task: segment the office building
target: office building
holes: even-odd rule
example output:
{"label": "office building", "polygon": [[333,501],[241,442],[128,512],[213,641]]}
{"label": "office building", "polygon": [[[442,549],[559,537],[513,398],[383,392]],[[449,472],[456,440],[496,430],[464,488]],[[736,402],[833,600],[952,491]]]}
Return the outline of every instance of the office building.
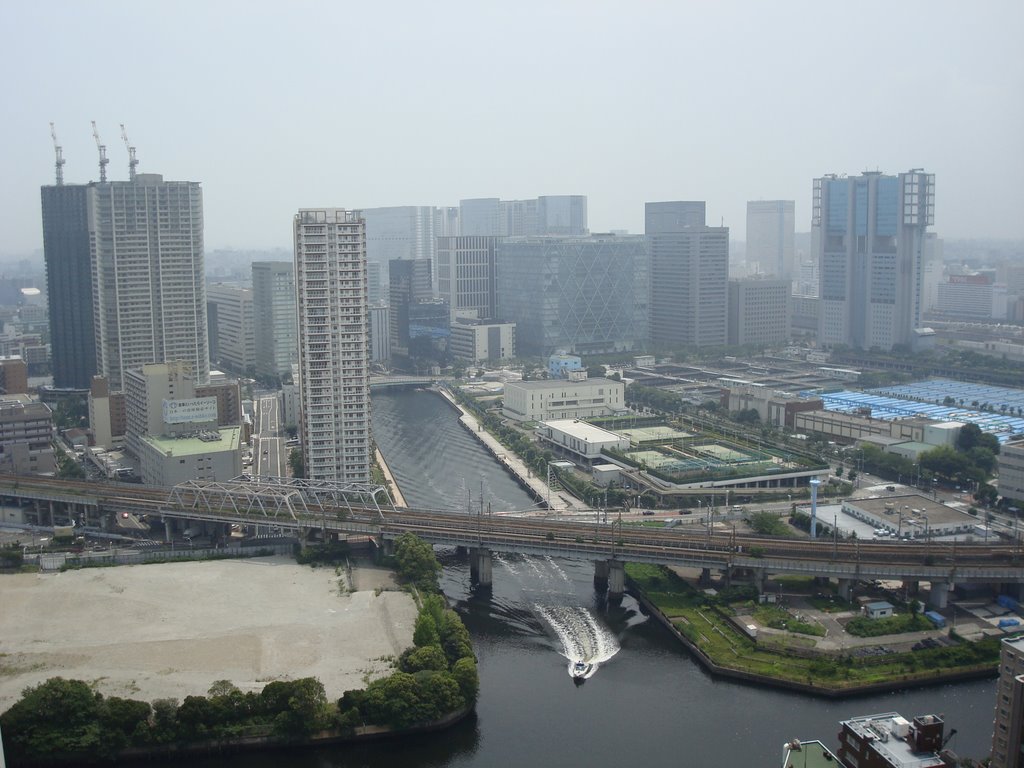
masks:
{"label": "office building", "polygon": [[757,273],[782,279],[792,279],[796,270],[794,265],[795,247],[795,201],[773,200],[769,201],[748,201],[746,220],[746,263],[756,269]]}
{"label": "office building", "polygon": [[62,388],[87,389],[96,370],[96,341],[94,333],[93,299],[88,206],[89,194],[93,185],[61,185],[41,187],[43,239],[47,287],[54,387]]}
{"label": "office building", "polygon": [[254,297],[251,289],[222,284],[215,284],[207,287],[207,309],[211,360],[215,360],[220,367],[243,374],[255,373],[256,355],[256,335],[254,321]]}
{"label": "office building", "polygon": [[408,355],[409,341],[410,306],[427,301],[431,301],[433,297],[430,260],[424,259],[408,259],[406,260],[392,260],[389,264],[389,341],[392,354]]}
{"label": "office building", "polygon": [[449,350],[451,357],[470,363],[497,362],[515,357],[515,333],[516,327],[514,323],[501,323],[469,319],[456,319],[452,324],[450,330]]}
{"label": "office building", "polygon": [[588,234],[587,197],[582,195],[560,195],[556,196],[539,196],[536,201],[537,219],[537,234],[566,237],[580,237]]}
{"label": "office building", "polygon": [[820,264],[821,315],[818,340],[824,345],[841,344],[856,348],[890,350],[897,344],[911,345],[914,332],[920,326],[922,307],[922,271],[926,228],[934,223],[934,175],[915,170],[890,177],[874,171],[855,177],[826,176],[814,180],[812,210],[812,255]]}
{"label": "office building", "polygon": [[0,473],[13,474],[53,474],[57,468],[52,445],[55,435],[51,409],[45,404],[37,401],[27,394],[11,394],[0,397]]}
{"label": "office building", "polygon": [[28,367],[24,359],[18,356],[0,356],[0,394],[22,394],[28,392]]}
{"label": "office building", "polygon": [[790,339],[791,305],[791,282],[787,279],[747,279],[728,281],[729,302],[728,307],[728,344],[766,346],[783,343]]}
{"label": "office building", "polygon": [[92,253],[92,280],[97,373],[108,378],[112,389],[121,390],[125,370],[154,362],[180,360],[189,363],[198,382],[205,382],[209,376],[206,291],[204,273],[202,192],[197,182],[165,181],[160,174],[137,174],[133,181],[102,183],[89,186],[89,225]]}
{"label": "office building", "polygon": [[386,362],[390,357],[389,308],[385,305],[369,306],[370,361],[375,362]]}
{"label": "office building", "polygon": [[425,351],[422,340],[417,346],[416,340],[421,339],[428,340],[430,348],[442,358],[447,353],[450,334],[451,319],[450,312],[447,302],[442,299],[429,299],[412,303],[408,307],[408,333],[410,345],[417,351]]}
{"label": "office building", "polygon": [[437,249],[438,297],[447,301],[454,318],[463,317],[481,319],[492,319],[496,317],[495,249],[498,238],[491,236],[438,237]]}
{"label": "office building", "polygon": [[602,235],[583,237],[554,237],[512,238],[498,242],[496,253],[496,296],[499,320],[516,323],[516,344],[520,355],[548,355],[558,350],[572,351],[578,354],[628,351],[643,345],[647,336],[648,265],[646,240],[641,236]]}
{"label": "office building", "polygon": [[998,464],[998,487],[1001,495],[1011,500],[1019,508],[1024,508],[1024,441],[1004,443],[997,458]]}
{"label": "office building", "polygon": [[382,298],[379,293],[384,287],[380,282],[386,274],[387,265],[393,260],[425,259],[431,263],[432,274],[436,274],[435,264],[436,232],[435,233],[436,213],[435,208],[427,206],[399,206],[363,209],[362,214],[366,222],[367,260],[369,264],[380,265],[380,271],[373,271],[378,280],[375,286],[372,280],[368,281],[373,302]]}
{"label": "office building", "polygon": [[[144,484],[170,486],[189,480],[228,481],[240,475],[242,432],[237,382],[201,385],[197,383],[189,364],[179,361],[146,365],[124,371],[124,416],[126,448],[139,460],[139,473]],[[94,379],[90,408],[91,414],[99,411],[107,390],[103,378]]]}
{"label": "office building", "polygon": [[366,224],[360,212],[336,208],[300,209],[294,220],[295,275],[298,303],[301,441],[304,450],[306,475],[309,479],[342,482],[370,482],[369,336],[366,273]]}
{"label": "office building", "polygon": [[500,200],[496,198],[461,199],[459,206],[459,234],[470,236],[495,236],[501,234],[500,215]]}
{"label": "office building", "polygon": [[990,768],[1024,768],[1024,635],[1002,639],[991,760]]}
{"label": "office building", "polygon": [[298,356],[298,336],[296,320],[296,303],[294,266],[291,262],[264,261],[252,263],[252,287],[255,336],[257,340],[255,359],[257,373],[262,376],[288,376]]}
{"label": "office building", "polygon": [[661,349],[674,350],[689,346],[721,346],[727,343],[729,230],[725,227],[707,227],[704,223],[704,202],[647,202],[645,212],[645,225],[650,251],[650,336],[652,344]]}
{"label": "office building", "polygon": [[976,274],[950,274],[945,281],[938,282],[936,305],[932,311],[939,315],[978,321],[991,320],[1005,320],[1007,316],[1007,285],[994,282],[994,277],[990,272]]}

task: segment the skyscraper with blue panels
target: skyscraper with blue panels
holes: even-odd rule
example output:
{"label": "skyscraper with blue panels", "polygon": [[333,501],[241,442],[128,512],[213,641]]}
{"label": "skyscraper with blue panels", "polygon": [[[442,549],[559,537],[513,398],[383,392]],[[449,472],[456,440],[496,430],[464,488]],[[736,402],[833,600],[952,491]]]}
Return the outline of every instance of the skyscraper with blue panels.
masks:
{"label": "skyscraper with blue panels", "polygon": [[926,228],[934,223],[934,176],[917,169],[893,177],[870,171],[857,177],[827,176],[813,180],[812,249],[819,263],[821,308],[818,339],[824,344],[844,344],[855,348],[891,350],[895,345],[912,344],[913,330],[921,324],[923,252]]}

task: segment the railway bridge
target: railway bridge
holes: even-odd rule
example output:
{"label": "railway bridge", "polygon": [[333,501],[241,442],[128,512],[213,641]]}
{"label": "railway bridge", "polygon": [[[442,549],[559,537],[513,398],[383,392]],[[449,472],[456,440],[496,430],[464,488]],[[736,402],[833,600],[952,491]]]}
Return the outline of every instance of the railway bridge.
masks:
{"label": "railway bridge", "polygon": [[466,548],[471,556],[471,572],[480,584],[490,584],[494,552],[529,554],[595,561],[595,580],[617,595],[624,591],[624,562],[643,562],[700,569],[708,577],[713,569],[730,577],[749,577],[762,590],[768,574],[798,574],[837,579],[841,596],[848,597],[854,581],[881,579],[931,583],[930,603],[944,608],[950,587],[957,583],[988,583],[1019,590],[1024,581],[1024,562],[1019,541],[1003,543],[917,542],[872,542],[853,540],[803,540],[717,532],[707,527],[699,531],[563,521],[508,515],[474,514],[396,507],[383,487],[361,484],[338,484],[280,478],[241,478],[225,483],[190,481],[170,489],[121,483],[91,483],[0,475],[0,496],[30,504],[53,525],[57,514],[62,520],[101,517],[120,521],[125,516],[171,527],[177,521],[201,521],[224,532],[234,525],[249,527],[270,526],[295,532],[302,540],[317,534],[325,539],[371,537],[387,550],[395,539],[408,531],[433,544]]}

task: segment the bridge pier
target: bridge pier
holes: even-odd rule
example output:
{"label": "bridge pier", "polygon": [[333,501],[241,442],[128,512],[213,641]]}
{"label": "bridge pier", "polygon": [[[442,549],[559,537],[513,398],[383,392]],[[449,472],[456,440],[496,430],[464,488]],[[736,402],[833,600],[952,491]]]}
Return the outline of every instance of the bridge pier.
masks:
{"label": "bridge pier", "polygon": [[470,568],[471,580],[480,586],[492,586],[492,555],[491,551],[485,548],[472,548],[470,552]]}
{"label": "bridge pier", "polygon": [[620,597],[624,594],[625,580],[624,564],[620,561],[608,561],[608,597]]}
{"label": "bridge pier", "polygon": [[594,576],[593,581],[595,588],[604,591],[608,586],[608,561],[602,560],[594,561]]}
{"label": "bridge pier", "polygon": [[944,581],[932,581],[928,601],[930,607],[942,609],[947,608],[949,591],[949,583]]}
{"label": "bridge pier", "polygon": [[699,586],[705,587],[709,587],[711,583],[711,568],[702,568],[701,571],[698,582]]}
{"label": "bridge pier", "polygon": [[909,596],[918,594],[919,590],[919,583],[917,580],[907,579],[903,579],[902,585],[905,593]]}
{"label": "bridge pier", "polygon": [[839,578],[837,592],[839,597],[843,600],[849,602],[852,597],[852,592],[853,580],[846,578]]}
{"label": "bridge pier", "polygon": [[754,586],[756,587],[758,595],[765,594],[768,576],[767,569],[762,568],[753,570],[753,578]]}
{"label": "bridge pier", "polygon": [[378,546],[381,556],[388,557],[394,555],[394,541],[391,539],[381,538],[378,542]]}

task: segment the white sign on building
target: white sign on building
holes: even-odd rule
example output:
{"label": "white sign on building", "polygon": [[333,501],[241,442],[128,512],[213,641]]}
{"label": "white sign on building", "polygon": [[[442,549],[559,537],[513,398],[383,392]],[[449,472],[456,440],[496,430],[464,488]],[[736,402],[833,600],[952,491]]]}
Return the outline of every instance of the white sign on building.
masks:
{"label": "white sign on building", "polygon": [[178,400],[163,400],[163,421],[167,424],[196,423],[216,422],[218,418],[217,407],[217,398],[213,397]]}

